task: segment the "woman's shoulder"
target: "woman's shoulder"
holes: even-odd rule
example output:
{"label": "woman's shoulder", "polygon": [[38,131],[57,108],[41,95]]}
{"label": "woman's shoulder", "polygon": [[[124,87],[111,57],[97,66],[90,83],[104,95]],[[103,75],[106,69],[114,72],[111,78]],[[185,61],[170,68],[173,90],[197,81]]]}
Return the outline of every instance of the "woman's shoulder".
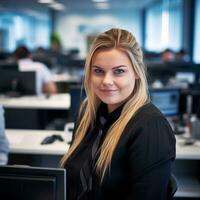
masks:
{"label": "woman's shoulder", "polygon": [[146,154],[150,157],[157,155],[157,159],[158,158],[162,160],[168,158],[175,158],[175,138],[174,133],[168,121],[162,113],[152,103],[148,103],[140,108],[136,114],[129,122],[126,129],[124,136],[127,146],[131,149],[137,149],[142,152],[149,152]]}
{"label": "woman's shoulder", "polygon": [[[146,103],[148,104],[143,105],[137,112],[130,120],[128,123],[126,128],[127,132],[134,132],[138,130],[143,131],[149,133],[153,131],[155,135],[157,131],[163,129],[167,130],[170,134],[173,133],[173,132],[169,123],[167,119],[166,118],[156,106],[151,103]],[[153,134],[152,132],[151,134]]]}
{"label": "woman's shoulder", "polygon": [[125,144],[129,161],[134,165],[134,169],[137,174],[143,174],[144,171],[149,169],[155,166],[168,160],[175,160],[175,146],[176,142],[174,134],[172,129],[168,121],[160,111],[152,103],[148,103],[140,108],[136,114],[129,122],[127,126],[122,139],[123,145]]}
{"label": "woman's shoulder", "polygon": [[131,120],[141,120],[141,118],[143,122],[146,121],[151,120],[157,118],[164,119],[164,120],[166,119],[164,115],[161,112],[155,105],[150,102],[150,103],[145,104],[141,107],[140,107],[136,113],[132,118]]}

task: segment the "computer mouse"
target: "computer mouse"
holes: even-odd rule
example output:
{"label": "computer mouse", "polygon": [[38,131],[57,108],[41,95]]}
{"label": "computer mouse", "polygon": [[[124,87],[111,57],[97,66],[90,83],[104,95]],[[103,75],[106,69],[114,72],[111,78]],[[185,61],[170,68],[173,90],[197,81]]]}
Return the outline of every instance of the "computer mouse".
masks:
{"label": "computer mouse", "polygon": [[63,141],[65,140],[59,135],[50,135],[52,136],[48,136],[42,140],[41,144],[43,145],[44,144],[50,144],[56,141],[56,140]]}
{"label": "computer mouse", "polygon": [[55,138],[51,136],[48,136],[46,137],[42,140],[41,145],[48,144],[50,144],[54,142],[55,140]]}

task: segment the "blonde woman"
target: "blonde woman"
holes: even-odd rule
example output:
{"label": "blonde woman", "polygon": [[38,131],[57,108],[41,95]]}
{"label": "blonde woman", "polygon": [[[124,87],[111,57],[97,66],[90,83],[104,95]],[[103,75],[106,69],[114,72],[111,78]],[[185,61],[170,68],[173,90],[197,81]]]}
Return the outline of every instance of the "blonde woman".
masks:
{"label": "blonde woman", "polygon": [[61,162],[62,167],[66,168],[67,174],[67,200],[73,200],[165,200],[167,197],[167,189],[171,172],[171,164],[175,157],[175,137],[167,121],[157,108],[151,103],[149,97],[142,52],[135,38],[130,32],[120,29],[111,29],[97,36],[91,47],[90,51],[86,59],[85,69],[84,86],[86,93],[86,98],[81,106],[78,118],[76,122],[72,144]]}

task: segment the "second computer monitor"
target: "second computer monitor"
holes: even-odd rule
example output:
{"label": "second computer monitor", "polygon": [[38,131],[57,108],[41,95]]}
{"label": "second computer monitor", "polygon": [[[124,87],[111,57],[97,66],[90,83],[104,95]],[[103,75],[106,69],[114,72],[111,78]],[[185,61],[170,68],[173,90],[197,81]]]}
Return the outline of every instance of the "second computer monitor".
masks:
{"label": "second computer monitor", "polygon": [[27,167],[22,166],[0,166],[0,199],[5,200],[13,199],[14,200],[66,200],[66,174],[64,169],[52,168]]}
{"label": "second computer monitor", "polygon": [[158,107],[163,114],[167,117],[174,116],[178,116],[179,112],[179,106],[180,94],[180,90],[178,89],[151,89],[150,91],[150,95],[152,103],[157,107]]}
{"label": "second computer monitor", "polygon": [[37,92],[36,73],[35,71],[31,71],[23,72],[16,70],[2,70],[0,69],[1,78],[0,79],[0,94],[8,95],[12,96],[12,94],[14,95],[18,94],[19,95],[35,95]]}

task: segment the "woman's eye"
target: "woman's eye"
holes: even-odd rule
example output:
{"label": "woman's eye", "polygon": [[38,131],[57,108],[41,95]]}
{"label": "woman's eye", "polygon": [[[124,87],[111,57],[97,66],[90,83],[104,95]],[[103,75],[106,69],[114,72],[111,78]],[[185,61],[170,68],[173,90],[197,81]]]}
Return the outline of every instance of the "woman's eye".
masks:
{"label": "woman's eye", "polygon": [[103,70],[99,69],[100,68],[96,68],[93,70],[95,74],[103,74]]}
{"label": "woman's eye", "polygon": [[114,74],[119,75],[125,72],[125,70],[121,69],[116,69],[115,71],[114,69]]}

